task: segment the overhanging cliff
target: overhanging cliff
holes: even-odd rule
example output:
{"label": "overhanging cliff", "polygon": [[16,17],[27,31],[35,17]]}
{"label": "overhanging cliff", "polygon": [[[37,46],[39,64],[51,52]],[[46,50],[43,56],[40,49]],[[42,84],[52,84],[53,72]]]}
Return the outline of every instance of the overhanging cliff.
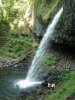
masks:
{"label": "overhanging cliff", "polygon": [[61,19],[59,23],[59,25],[57,25],[57,28],[55,33],[54,36],[56,42],[67,44],[71,46],[75,46],[75,1],[73,0],[64,0],[64,4],[63,2],[64,6],[64,11]]}
{"label": "overhanging cliff", "polygon": [[55,32],[53,36],[53,40],[56,42],[71,45],[69,46],[74,46],[75,44],[75,0],[55,0],[51,1],[53,0],[48,1],[50,0],[46,0],[42,1],[42,0],[41,1],[38,5],[36,2],[35,6],[36,4],[35,8],[36,12],[35,10],[36,13],[35,14],[36,18],[35,16],[34,30],[34,34],[35,32],[37,35],[37,32],[39,36],[45,33],[47,27],[50,22],[53,18],[56,13],[61,7],[62,5],[64,9],[63,14],[56,28]]}

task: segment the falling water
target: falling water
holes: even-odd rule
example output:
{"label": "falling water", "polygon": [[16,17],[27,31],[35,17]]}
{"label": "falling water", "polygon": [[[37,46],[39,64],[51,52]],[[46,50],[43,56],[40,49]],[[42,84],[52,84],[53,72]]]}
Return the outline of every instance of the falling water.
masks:
{"label": "falling water", "polygon": [[[28,87],[28,86],[25,86],[25,82],[26,84],[27,85],[29,79],[29,83],[39,84],[42,83],[38,81],[37,83],[38,77],[40,73],[39,73],[41,69],[41,67],[43,56],[44,55],[46,51],[48,46],[50,43],[51,38],[57,24],[59,20],[59,18],[60,18],[63,11],[63,6],[55,16],[51,24],[50,23],[45,34],[43,37],[43,38],[38,48],[38,50],[37,50],[33,60],[31,66],[27,75],[26,80],[24,80],[17,82],[18,85],[23,88],[26,87]],[[23,86],[24,83],[24,87]]]}

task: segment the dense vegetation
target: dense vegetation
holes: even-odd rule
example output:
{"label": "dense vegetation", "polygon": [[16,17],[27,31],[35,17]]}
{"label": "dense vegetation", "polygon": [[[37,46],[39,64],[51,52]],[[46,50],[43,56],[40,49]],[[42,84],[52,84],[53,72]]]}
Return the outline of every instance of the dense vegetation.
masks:
{"label": "dense vegetation", "polygon": [[[2,0],[2,1],[0,0],[0,57],[5,58],[16,58],[24,56],[28,54],[30,52],[34,54],[39,44],[37,40],[41,40],[34,38],[36,37],[38,38],[38,35],[35,34],[39,33],[43,35],[45,30],[48,24],[51,20],[60,7],[63,5],[63,0]],[[70,0],[66,2],[66,0],[64,0],[65,6],[66,4],[65,9],[67,9],[63,15],[64,17],[59,21],[59,25],[57,25],[57,30],[55,36],[55,40],[60,40],[57,42],[61,43],[59,42],[66,44],[71,44],[69,45],[75,44],[75,23],[74,24],[75,20],[74,9],[75,2],[74,0]],[[66,100],[66,98],[70,96],[75,95],[75,72],[74,70],[70,71],[64,69],[63,71],[62,69],[62,74],[58,77],[61,77],[62,82],[59,85],[52,93],[45,98],[45,100]],[[57,53],[51,52],[47,52],[43,61],[43,65],[50,69],[51,69],[53,65],[57,65],[60,61],[61,56]],[[30,100],[32,98],[28,99]],[[72,10],[72,12],[70,11]],[[62,26],[62,30],[61,28]],[[70,13],[71,12],[71,15]],[[61,31],[58,31],[59,30]]]}
{"label": "dense vegetation", "polygon": [[[25,54],[30,51],[29,47],[33,53],[33,50],[34,52],[37,46],[36,39],[35,41],[33,33],[39,33],[39,34],[43,33],[43,29],[40,27],[44,27],[42,26],[42,22],[44,26],[44,22],[47,23],[48,23],[48,20],[51,19],[54,14],[57,10],[62,4],[62,0],[54,0],[50,1],[46,0],[27,0],[29,1],[25,0],[10,0],[6,1],[8,0],[4,0],[0,2],[1,4],[0,9],[1,7],[0,12],[0,42],[1,40],[0,46],[1,50],[0,48],[0,56],[11,57],[13,58],[21,56],[24,54]],[[48,12],[47,13],[47,14],[44,13]]]}
{"label": "dense vegetation", "polygon": [[14,0],[9,0],[9,1],[4,0],[1,2],[0,17],[0,56],[7,57],[16,58],[22,56],[23,54],[25,55],[29,52],[34,52],[37,46],[37,44],[35,40],[33,35],[28,27],[29,27],[27,21],[26,23],[26,19],[24,17],[25,12],[26,8],[25,5],[26,7],[29,3],[27,5],[27,1],[21,1],[15,0],[15,3]]}
{"label": "dense vegetation", "polygon": [[43,63],[44,65],[49,67],[53,65],[56,65],[60,60],[60,58],[58,54],[54,53],[46,53],[44,58]]}

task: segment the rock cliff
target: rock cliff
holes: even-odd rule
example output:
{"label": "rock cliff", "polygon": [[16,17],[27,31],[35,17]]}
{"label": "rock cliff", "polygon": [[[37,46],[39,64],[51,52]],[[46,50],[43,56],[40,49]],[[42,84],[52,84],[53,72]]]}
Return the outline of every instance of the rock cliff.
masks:
{"label": "rock cliff", "polygon": [[56,37],[54,37],[56,42],[67,44],[71,46],[75,46],[75,21],[74,23],[75,19],[75,13],[74,15],[75,11],[75,1],[73,0],[64,0],[63,5],[64,3],[64,11],[61,19],[58,26],[57,25],[57,29],[54,36]]}
{"label": "rock cliff", "polygon": [[33,10],[36,10],[34,14],[35,14],[36,17],[34,21],[35,22],[34,24],[34,28],[33,32],[36,33],[37,36],[40,36],[45,33],[47,27],[49,23],[50,23],[54,16],[61,7],[62,5],[64,8],[63,14],[57,26],[54,34],[52,39],[53,39],[54,42],[56,42],[70,45],[71,46],[75,46],[75,13],[74,15],[75,11],[75,0],[49,0],[51,1],[47,0],[41,0],[39,4],[37,2],[33,3],[35,4],[35,9]]}

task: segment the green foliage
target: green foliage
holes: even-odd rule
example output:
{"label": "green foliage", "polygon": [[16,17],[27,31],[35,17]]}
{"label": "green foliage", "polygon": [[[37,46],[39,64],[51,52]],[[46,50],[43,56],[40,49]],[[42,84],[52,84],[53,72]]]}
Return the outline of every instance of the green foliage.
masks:
{"label": "green foliage", "polygon": [[[30,36],[28,36],[23,38],[22,35],[21,37],[22,30],[24,35],[26,34],[29,34],[30,35],[29,30],[27,30],[28,28],[28,26],[27,27],[27,28],[22,26],[22,29],[18,28],[18,24],[20,20],[24,20],[25,21],[24,18],[24,16],[26,9],[30,9],[27,7],[30,6],[30,7],[34,5],[35,3],[35,10],[37,7],[38,14],[37,14],[39,17],[39,13],[40,14],[46,18],[45,15],[48,15],[44,13],[48,11],[50,12],[50,10],[53,11],[52,8],[56,7],[55,6],[53,6],[57,4],[59,0],[49,0],[51,1],[47,0],[22,0],[23,1],[19,0],[3,0],[2,5],[3,5],[2,8],[3,20],[1,20],[0,25],[0,35],[4,33],[6,37],[6,40],[9,40],[5,42],[7,43],[3,42],[6,44],[3,44],[2,48],[0,50],[0,56],[4,55],[9,57],[18,57],[25,53],[25,54],[30,51],[29,50],[33,51],[31,50],[35,51],[35,50],[38,46],[36,42],[34,41],[33,36],[28,37]],[[48,65],[49,66],[50,66],[57,63],[58,62],[57,58],[58,59],[57,57],[51,55],[51,57],[46,56],[48,57],[45,58],[48,60],[44,61],[44,64]],[[28,23],[26,24],[26,21],[25,23],[26,25],[29,25]],[[9,33],[9,34],[7,37],[6,34]],[[50,14],[49,12],[48,16]],[[11,25],[11,30],[10,28]],[[18,6],[15,6],[16,5]],[[21,8],[18,8],[19,7]],[[7,20],[4,20],[5,19]],[[4,54],[3,53],[4,51]]]}
{"label": "green foliage", "polygon": [[14,20],[17,16],[18,11],[12,8],[10,10],[9,8],[7,14],[8,12],[8,20],[12,22],[14,21]]}
{"label": "green foliage", "polygon": [[9,33],[10,28],[9,23],[5,20],[0,20],[0,35],[6,35],[4,34]]}
{"label": "green foliage", "polygon": [[14,28],[14,29],[10,31],[10,34],[12,38],[19,38],[20,36],[18,29],[19,28]]}
{"label": "green foliage", "polygon": [[44,61],[43,61],[45,65],[50,66],[57,64],[60,60],[59,56],[56,54],[50,53],[46,53],[45,56]]}
{"label": "green foliage", "polygon": [[61,76],[59,76],[62,82],[67,82],[65,81],[69,80],[70,76],[70,72],[65,70],[63,70],[60,75]]}
{"label": "green foliage", "polygon": [[18,3],[16,1],[12,0],[3,0],[2,6],[3,4],[2,9],[3,19],[7,19],[9,23],[12,22],[13,22],[13,21],[16,17],[18,12],[17,9],[14,9],[15,2]]}
{"label": "green foliage", "polygon": [[[75,71],[71,71],[73,72],[63,72],[63,74],[64,76],[62,78],[67,80],[64,80],[64,83],[53,93],[44,100],[66,100],[67,97],[73,95],[71,94],[75,94]],[[64,75],[64,74],[65,74],[66,75]]]}
{"label": "green foliage", "polygon": [[[0,40],[2,40],[0,44],[0,56],[6,57],[10,57],[15,58],[22,56],[23,54],[25,55],[29,52],[31,51],[34,52],[37,46],[37,44],[34,40],[33,35],[32,37],[31,33],[28,32],[31,32],[26,30],[29,29],[27,25],[26,27],[24,26],[20,27],[23,29],[18,28],[18,24],[21,19],[22,21],[25,13],[25,9],[27,9],[27,2],[28,4],[29,0],[28,1],[24,0],[21,1],[17,0],[13,1],[15,0],[3,0],[2,4],[2,8],[0,14],[2,13],[2,15],[0,17],[0,36],[2,36]],[[21,34],[23,30],[24,34],[27,34],[27,36],[22,36]],[[16,7],[18,7],[19,5],[20,9]],[[16,5],[18,6],[15,6]],[[26,25],[26,22],[25,23]]]}
{"label": "green foliage", "polygon": [[[33,41],[33,37],[24,37],[24,38],[20,36],[19,38],[15,39],[11,38],[13,39],[7,40],[9,41],[5,43],[7,44],[3,45],[3,46],[0,50],[0,56],[10,57],[15,58],[22,56],[24,54],[25,56],[28,52],[32,51],[32,53],[35,49],[35,47],[33,47],[34,42]],[[3,53],[2,54],[2,52],[3,52]]]}
{"label": "green foliage", "polygon": [[[54,18],[52,17],[55,13],[55,10],[57,12],[59,8],[60,8],[63,3],[61,2],[64,0],[39,0],[35,1],[37,3],[35,4],[38,10],[37,11],[38,15],[40,15],[43,20],[43,21],[47,21],[49,19]],[[53,15],[53,13],[54,13],[54,14]]]}

